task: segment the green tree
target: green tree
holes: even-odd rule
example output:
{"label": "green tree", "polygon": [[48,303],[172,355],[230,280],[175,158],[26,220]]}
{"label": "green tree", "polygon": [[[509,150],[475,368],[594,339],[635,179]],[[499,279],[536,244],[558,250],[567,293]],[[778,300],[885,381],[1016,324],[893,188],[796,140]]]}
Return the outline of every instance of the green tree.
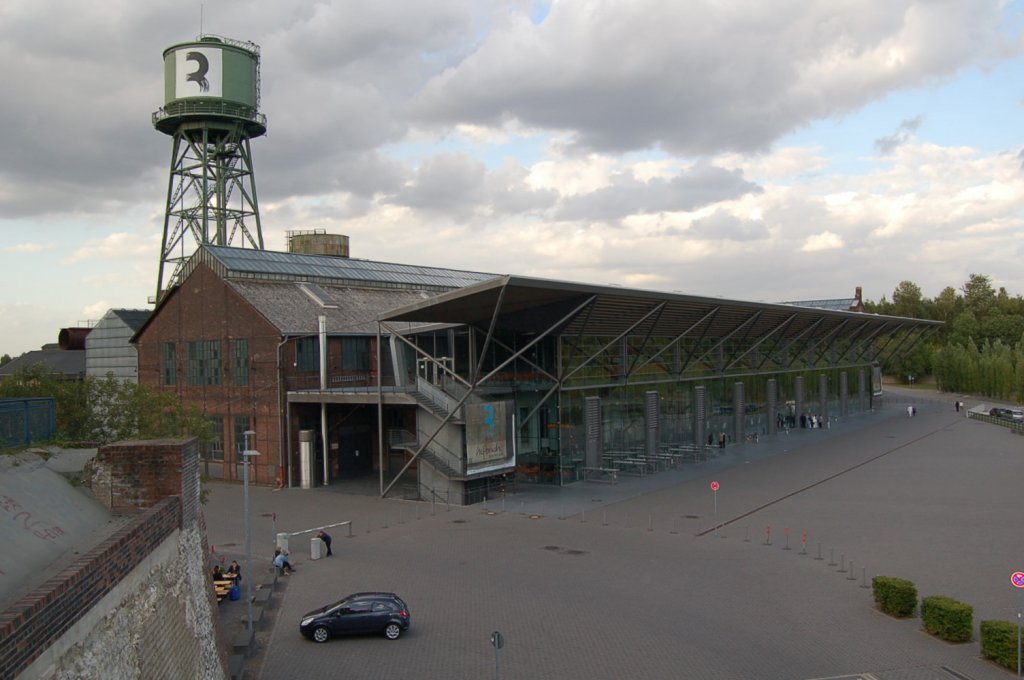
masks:
{"label": "green tree", "polygon": [[155,391],[145,386],[121,381],[110,376],[101,379],[89,377],[82,381],[68,380],[39,363],[17,371],[0,382],[0,397],[26,398],[31,397],[51,397],[55,400],[57,435],[59,440],[69,442],[107,443],[123,439],[192,436],[208,439],[210,435],[210,422],[195,405],[185,406],[171,393]]}
{"label": "green tree", "polygon": [[950,344],[959,345],[967,347],[976,347],[975,340],[980,334],[980,326],[976,315],[969,309],[958,314],[949,325],[948,340]]}
{"label": "green tree", "polygon": [[933,313],[932,318],[943,321],[949,324],[963,308],[963,301],[954,288],[950,286],[946,286],[934,300],[932,307]]}
{"label": "green tree", "polygon": [[971,274],[968,281],[963,284],[962,289],[965,305],[979,317],[987,315],[995,306],[997,299],[996,292],[993,288],[989,277],[981,274]]}
{"label": "green tree", "polygon": [[918,318],[923,318],[925,309],[924,300],[920,287],[908,280],[904,280],[899,283],[893,293],[892,298],[892,314],[898,316]]}
{"label": "green tree", "polygon": [[10,362],[12,359],[10,355],[5,353],[1,356],[0,357],[0,366],[2,366]]}

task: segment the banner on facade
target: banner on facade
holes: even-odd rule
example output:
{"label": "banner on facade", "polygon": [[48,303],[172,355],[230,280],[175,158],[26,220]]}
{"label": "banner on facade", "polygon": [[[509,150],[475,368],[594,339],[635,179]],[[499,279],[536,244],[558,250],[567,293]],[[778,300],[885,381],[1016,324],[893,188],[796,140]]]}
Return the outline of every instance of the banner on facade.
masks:
{"label": "banner on facade", "polygon": [[501,462],[510,459],[512,448],[509,438],[512,429],[510,425],[511,411],[508,402],[501,401],[464,405],[466,420],[467,462],[470,469]]}

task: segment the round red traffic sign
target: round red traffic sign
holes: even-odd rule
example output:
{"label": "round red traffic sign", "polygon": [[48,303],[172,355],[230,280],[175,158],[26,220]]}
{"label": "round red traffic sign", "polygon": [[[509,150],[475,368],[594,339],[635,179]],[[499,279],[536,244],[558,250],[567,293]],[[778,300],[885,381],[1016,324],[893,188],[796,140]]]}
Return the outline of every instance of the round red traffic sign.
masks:
{"label": "round red traffic sign", "polygon": [[1020,588],[1024,588],[1024,572],[1018,571],[1011,574],[1011,582],[1015,587]]}
{"label": "round red traffic sign", "polygon": [[711,490],[715,491],[719,490],[720,486],[719,482],[715,481],[712,481],[710,486]]}

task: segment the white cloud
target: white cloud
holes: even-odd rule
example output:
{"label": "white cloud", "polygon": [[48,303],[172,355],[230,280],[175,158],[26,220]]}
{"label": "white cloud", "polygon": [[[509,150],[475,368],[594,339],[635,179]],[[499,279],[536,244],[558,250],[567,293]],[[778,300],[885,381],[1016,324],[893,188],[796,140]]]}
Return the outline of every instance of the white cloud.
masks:
{"label": "white cloud", "polygon": [[0,248],[0,252],[9,253],[33,253],[53,250],[56,244],[50,243],[41,244],[37,243],[23,243],[17,245]]}
{"label": "white cloud", "polygon": [[808,237],[801,248],[802,252],[810,253],[828,250],[841,249],[844,245],[842,238],[838,235],[830,231],[826,231]]}
{"label": "white cloud", "polygon": [[101,239],[88,242],[74,251],[64,262],[68,264],[89,260],[131,260],[137,257],[151,258],[154,263],[158,262],[156,254],[159,254],[159,234],[153,237],[123,232],[116,232],[107,235]]}

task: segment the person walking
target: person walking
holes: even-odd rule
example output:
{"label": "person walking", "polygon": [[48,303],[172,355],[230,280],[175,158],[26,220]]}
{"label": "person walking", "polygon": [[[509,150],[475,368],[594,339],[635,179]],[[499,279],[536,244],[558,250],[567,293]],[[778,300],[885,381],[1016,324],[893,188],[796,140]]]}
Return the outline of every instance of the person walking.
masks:
{"label": "person walking", "polygon": [[322,530],[318,532],[317,536],[324,544],[326,548],[326,556],[332,556],[333,554],[331,546],[332,544],[332,537],[324,531]]}

